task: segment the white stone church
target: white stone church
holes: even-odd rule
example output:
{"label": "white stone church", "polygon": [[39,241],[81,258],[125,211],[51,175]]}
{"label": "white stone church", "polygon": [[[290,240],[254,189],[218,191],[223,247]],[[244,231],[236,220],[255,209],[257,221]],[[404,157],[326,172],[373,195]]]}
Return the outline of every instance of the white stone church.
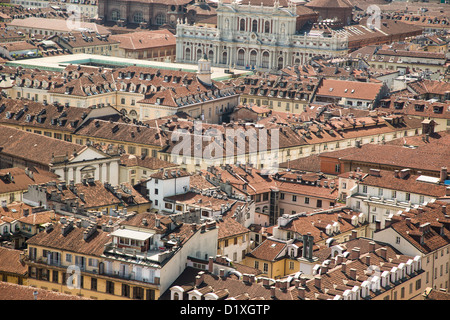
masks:
{"label": "white stone church", "polygon": [[176,38],[176,60],[180,63],[195,63],[206,54],[213,66],[219,67],[243,69],[255,69],[261,71],[275,71],[290,65],[299,65],[307,63],[310,58],[316,55],[322,55],[326,57],[338,57],[348,54],[348,41],[347,37],[320,30],[315,30],[305,33],[301,32],[302,10],[301,6],[288,1],[284,7],[276,0],[272,6],[261,2],[261,5],[239,3],[235,0],[231,3],[224,3],[219,0],[217,10],[217,28],[186,24],[183,20],[178,20]]}

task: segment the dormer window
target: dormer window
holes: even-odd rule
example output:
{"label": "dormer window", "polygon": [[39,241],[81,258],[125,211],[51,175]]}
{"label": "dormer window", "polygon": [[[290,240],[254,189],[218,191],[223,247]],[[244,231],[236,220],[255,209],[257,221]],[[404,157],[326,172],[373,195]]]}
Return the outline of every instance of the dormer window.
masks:
{"label": "dormer window", "polygon": [[436,113],[442,113],[443,107],[439,106],[434,106],[433,110],[435,114]]}

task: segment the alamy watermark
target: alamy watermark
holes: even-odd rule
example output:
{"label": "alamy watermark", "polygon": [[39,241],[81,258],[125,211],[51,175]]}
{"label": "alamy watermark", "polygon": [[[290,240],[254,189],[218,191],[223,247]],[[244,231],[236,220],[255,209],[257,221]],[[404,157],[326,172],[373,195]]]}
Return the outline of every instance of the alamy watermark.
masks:
{"label": "alamy watermark", "polygon": [[205,161],[209,165],[242,164],[249,164],[261,169],[267,173],[273,173],[278,172],[279,162],[279,128],[267,129],[263,126],[253,126],[249,128],[225,128],[204,127],[201,121],[194,121],[192,130],[182,129],[178,129],[174,131],[171,138],[172,142],[176,142],[171,151],[172,161],[182,158],[184,164],[198,164]]}

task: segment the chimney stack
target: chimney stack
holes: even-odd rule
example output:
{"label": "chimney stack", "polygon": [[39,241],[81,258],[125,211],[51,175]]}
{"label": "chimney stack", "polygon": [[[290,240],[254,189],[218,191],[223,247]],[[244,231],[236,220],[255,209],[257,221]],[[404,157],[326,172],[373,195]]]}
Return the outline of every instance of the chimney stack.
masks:
{"label": "chimney stack", "polygon": [[351,260],[355,260],[359,259],[360,253],[360,248],[356,247],[352,249],[350,258]]}
{"label": "chimney stack", "polygon": [[299,280],[300,280],[300,284],[302,287],[306,287],[307,278],[306,277],[302,275]]}
{"label": "chimney stack", "polygon": [[314,281],[315,279],[314,284],[318,289],[321,289],[321,277],[319,276],[315,276]]}
{"label": "chimney stack", "polygon": [[344,261],[341,265],[341,271],[344,273],[346,273],[347,269],[347,263],[345,262]]}
{"label": "chimney stack", "polygon": [[375,244],[376,246],[375,242],[371,241],[369,244],[369,252],[374,252],[375,250]]}
{"label": "chimney stack", "polygon": [[219,271],[220,273],[220,277],[224,278],[225,276],[225,270],[224,269],[220,269]]}
{"label": "chimney stack", "polygon": [[442,208],[442,212],[445,216],[447,211],[446,210],[446,205],[443,205]]}
{"label": "chimney stack", "polygon": [[370,255],[366,255],[365,257],[365,261],[366,265],[370,266]]}
{"label": "chimney stack", "polygon": [[208,271],[211,273],[213,273],[213,267],[214,259],[213,257],[209,257],[208,264]]}
{"label": "chimney stack", "polygon": [[342,264],[343,260],[344,256],[343,258],[343,255],[339,254],[336,256],[336,265],[338,265]]}
{"label": "chimney stack", "polygon": [[271,286],[270,288],[271,292],[271,298],[274,298],[272,299],[276,298],[276,288],[275,286]]}
{"label": "chimney stack", "polygon": [[298,287],[297,289],[297,293],[298,297],[299,298],[303,300],[305,299],[305,293],[306,289],[302,287]]}
{"label": "chimney stack", "polygon": [[440,182],[443,183],[444,183],[448,176],[448,174],[447,167],[441,167],[440,174]]}
{"label": "chimney stack", "polygon": [[395,178],[399,178],[400,177],[399,170],[394,170],[394,176]]}
{"label": "chimney stack", "polygon": [[387,248],[384,247],[380,249],[380,255],[385,261],[387,257]]}
{"label": "chimney stack", "polygon": [[356,280],[356,274],[357,270],[353,268],[351,268],[349,273],[349,277],[354,280]]}

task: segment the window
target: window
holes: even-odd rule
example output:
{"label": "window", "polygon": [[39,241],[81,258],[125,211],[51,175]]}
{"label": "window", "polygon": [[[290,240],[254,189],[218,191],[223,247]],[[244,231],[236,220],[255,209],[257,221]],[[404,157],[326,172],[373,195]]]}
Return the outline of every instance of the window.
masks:
{"label": "window", "polygon": [[58,283],[58,279],[59,273],[57,270],[53,270],[52,275],[52,282],[57,283]]}
{"label": "window", "polygon": [[255,261],[254,265],[256,269],[259,269],[259,261]]}
{"label": "window", "polygon": [[263,267],[263,271],[266,272],[268,272],[268,264],[266,263],[264,263]]}
{"label": "window", "polygon": [[295,195],[292,196],[292,201],[295,202],[297,201],[297,196]]}
{"label": "window", "polygon": [[421,289],[421,279],[418,279],[416,282],[415,289],[416,287],[416,291],[417,290]]}
{"label": "window", "polygon": [[367,193],[367,187],[365,184],[363,187],[363,193]]}
{"label": "window", "polygon": [[356,201],[356,209],[360,209],[360,201]]}
{"label": "window", "polygon": [[97,291],[97,279],[95,278],[91,278],[91,290],[93,291]]}
{"label": "window", "polygon": [[165,203],[165,208],[171,210],[172,208],[172,204],[170,203]]}
{"label": "window", "polygon": [[224,242],[224,246],[227,247],[228,247],[229,243],[229,242],[227,238]]}
{"label": "window", "polygon": [[238,243],[238,239],[236,236],[234,239],[234,245],[237,245]]}
{"label": "window", "polygon": [[289,268],[290,270],[294,270],[294,263],[295,262],[291,261],[289,263]]}
{"label": "window", "polygon": [[317,202],[317,206],[315,207],[320,208],[322,207],[322,200],[319,200],[318,198]]}
{"label": "window", "polygon": [[106,293],[110,294],[114,294],[114,282],[110,281],[106,281]]}
{"label": "window", "polygon": [[159,15],[156,15],[155,21],[156,25],[161,25],[165,24],[166,20],[165,15],[161,13],[157,14]]}
{"label": "window", "polygon": [[396,237],[396,244],[400,244],[400,237]]}
{"label": "window", "polygon": [[285,194],[284,193],[280,193],[280,200],[284,200],[285,198]]}
{"label": "window", "polygon": [[378,190],[378,196],[381,196],[379,197],[383,196],[383,190],[384,189],[380,188]]}
{"label": "window", "polygon": [[424,203],[424,197],[425,196],[421,195],[419,197],[419,203],[422,204]]}
{"label": "window", "polygon": [[156,189],[155,187],[154,194],[157,195],[159,191],[157,188]]}
{"label": "window", "polygon": [[139,12],[135,13],[133,17],[133,21],[136,23],[140,23],[144,21],[142,12]]}
{"label": "window", "polygon": [[130,297],[130,286],[126,284],[122,284],[122,296],[125,297]]}
{"label": "window", "polygon": [[233,254],[233,261],[237,261],[237,254],[235,251]]}
{"label": "window", "polygon": [[401,295],[400,293],[401,298],[404,298],[405,296],[405,287],[402,287],[401,290]]}
{"label": "window", "polygon": [[309,204],[310,202],[310,198],[309,197],[305,197],[305,202],[304,200],[305,204]]}
{"label": "window", "polygon": [[406,193],[405,197],[406,201],[410,201],[410,193]]}
{"label": "window", "polygon": [[72,255],[70,254],[66,254],[66,260],[65,258],[66,262],[67,262],[71,263],[72,261]]}

